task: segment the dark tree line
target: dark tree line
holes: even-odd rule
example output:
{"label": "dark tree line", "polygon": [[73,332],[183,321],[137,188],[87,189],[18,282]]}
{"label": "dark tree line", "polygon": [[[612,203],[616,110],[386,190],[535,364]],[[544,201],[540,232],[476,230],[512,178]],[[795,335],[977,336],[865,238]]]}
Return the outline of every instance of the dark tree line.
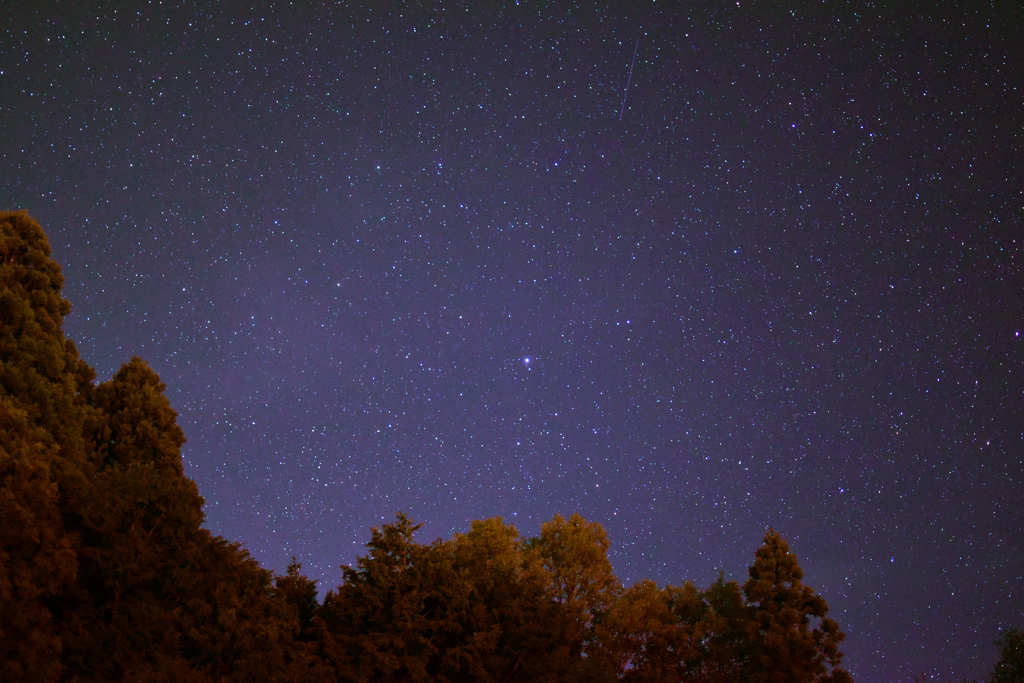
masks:
{"label": "dark tree line", "polygon": [[[283,576],[264,570],[241,547],[203,529],[203,498],[183,472],[180,450],[185,440],[158,376],[142,359],[134,358],[111,379],[100,383],[60,327],[71,306],[61,295],[63,279],[41,227],[24,212],[0,212],[0,681],[144,681],[449,682],[571,681],[800,683],[851,680],[840,667],[842,634],[822,598],[802,584],[802,572],[784,540],[770,529],[743,585],[721,578],[705,590],[691,584],[660,587],[648,580],[623,589],[607,558],[608,542],[603,528],[578,516],[554,518],[528,539],[498,518],[474,522],[468,533],[422,545],[413,539],[417,526],[405,515],[372,531],[366,555],[344,570],[344,582],[319,603],[317,589],[294,560]],[[1020,681],[1019,632],[1011,632],[1002,646],[1018,658],[997,670],[996,681]]]}

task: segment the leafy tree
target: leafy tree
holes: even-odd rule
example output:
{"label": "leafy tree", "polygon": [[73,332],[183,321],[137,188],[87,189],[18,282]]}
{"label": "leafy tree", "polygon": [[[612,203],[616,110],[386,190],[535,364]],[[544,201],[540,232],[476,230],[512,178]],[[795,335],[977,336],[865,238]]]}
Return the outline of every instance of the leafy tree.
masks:
{"label": "leafy tree", "polygon": [[720,573],[718,579],[703,593],[702,610],[700,616],[701,636],[700,655],[688,668],[686,680],[702,681],[708,683],[728,683],[742,679],[741,664],[745,634],[744,629],[750,610],[744,603],[742,590],[736,581],[724,581],[724,575]]}
{"label": "leafy tree", "polygon": [[561,515],[557,515],[549,522],[542,524],[540,536],[529,540],[528,548],[537,554],[542,567],[547,571],[550,597],[560,606],[565,631],[563,636],[569,645],[570,658],[577,662],[595,642],[595,625],[611,606],[621,589],[607,556],[609,544],[604,528],[599,523],[589,523],[581,516],[575,513],[567,520]]}
{"label": "leafy tree", "polygon": [[497,518],[474,521],[468,534],[457,534],[452,541],[441,545],[440,549],[449,553],[457,590],[452,592],[453,606],[448,613],[457,627],[450,632],[446,644],[462,656],[441,672],[450,680],[481,681],[552,681],[564,676],[569,644],[559,639],[559,607],[549,599],[547,577],[535,554],[527,551],[515,527]]}
{"label": "leafy tree", "polygon": [[[765,537],[763,546],[756,551],[755,564],[748,569],[750,577],[742,588],[750,609],[745,625],[744,660],[745,673],[752,683],[793,683],[827,681],[846,683],[852,679],[839,665],[842,656],[837,646],[844,637],[836,622],[825,616],[829,610],[824,599],[802,584],[803,573],[788,545],[774,529],[770,529]],[[817,628],[811,628],[811,618],[819,619]]]}
{"label": "leafy tree", "polygon": [[1003,631],[999,639],[994,642],[1000,649],[1000,658],[995,667],[991,679],[992,683],[1024,683],[1024,631],[1014,628],[1010,628]]}

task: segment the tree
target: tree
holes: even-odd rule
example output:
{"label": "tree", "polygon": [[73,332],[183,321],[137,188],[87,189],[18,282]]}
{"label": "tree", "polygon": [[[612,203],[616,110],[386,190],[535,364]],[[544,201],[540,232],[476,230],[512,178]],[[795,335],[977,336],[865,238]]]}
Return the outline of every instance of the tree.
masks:
{"label": "tree", "polygon": [[92,371],[60,329],[71,305],[60,295],[63,279],[41,227],[24,212],[0,212],[0,520],[0,679],[26,681],[192,681],[221,680],[314,681],[322,678],[322,668],[297,639],[299,617],[284,597],[275,592],[271,577],[240,547],[201,529],[203,501],[194,482],[184,475],[180,450],[185,439],[155,371],[135,357],[109,381],[94,387]]}
{"label": "tree", "polygon": [[698,590],[691,582],[659,589],[653,581],[643,580],[621,594],[596,626],[597,647],[590,648],[584,666],[587,680],[599,681],[614,680],[636,683],[650,683],[666,681],[689,681],[705,683],[723,683],[740,680],[737,645],[742,637],[741,622],[746,610],[740,588],[736,582],[725,582],[721,576],[707,591]]}
{"label": "tree", "polygon": [[40,225],[24,212],[0,212],[0,519],[5,520],[0,526],[0,678],[6,680],[53,681],[60,673],[59,654],[63,646],[50,604],[74,584],[77,568],[74,536],[67,531],[64,521],[84,487],[89,471],[86,446],[80,427],[89,407],[81,395],[88,392],[93,374],[61,330],[63,318],[70,312],[70,303],[61,296],[63,277]]}
{"label": "tree", "polygon": [[186,561],[197,545],[209,543],[209,533],[201,529],[203,501],[194,482],[184,475],[180,452],[185,440],[158,376],[142,359],[134,358],[109,381],[98,385],[90,396],[94,410],[83,426],[92,446],[95,473],[85,484],[88,488],[76,506],[80,567],[76,593],[61,606],[70,627],[63,658],[70,674],[84,680],[118,680],[125,677],[135,680],[160,680],[165,676],[186,677],[189,665],[182,652],[181,593],[182,574],[191,571]]}
{"label": "tree", "polygon": [[549,593],[554,601],[561,606],[566,639],[569,644],[571,659],[578,661],[594,642],[594,627],[604,613],[610,608],[621,588],[607,557],[609,542],[604,528],[599,523],[589,523],[581,516],[575,513],[567,520],[561,515],[557,515],[549,522],[542,524],[540,536],[530,539],[527,547],[537,554],[541,565],[547,572]]}
{"label": "tree", "polygon": [[653,581],[644,580],[623,591],[595,627],[596,646],[590,648],[586,662],[587,676],[590,680],[619,680],[632,682],[674,680],[680,658],[685,658],[686,638],[671,609],[672,587],[661,590]]}
{"label": "tree", "polygon": [[52,464],[56,456],[56,447],[45,443],[38,430],[31,425],[25,412],[13,406],[7,397],[0,397],[0,515],[0,527],[0,680],[54,681],[60,673],[59,656],[61,645],[58,627],[47,605],[49,599],[64,592],[75,579],[76,559],[70,539],[65,533],[58,503],[58,491],[52,479]]}
{"label": "tree", "polygon": [[325,680],[320,664],[305,645],[296,641],[299,629],[299,621],[293,609],[283,598],[274,594],[271,573],[262,568],[241,546],[205,532],[207,541],[192,546],[174,589],[174,599],[180,605],[182,650],[190,668],[212,681],[270,681],[291,682]]}
{"label": "tree", "polygon": [[300,630],[300,639],[306,640],[308,636],[307,632],[312,624],[312,620],[318,608],[316,581],[310,580],[301,574],[301,565],[293,555],[284,576],[278,576],[274,578],[275,594],[280,597],[293,608],[298,619]]}
{"label": "tree", "polygon": [[[309,663],[305,646],[297,642],[301,615],[272,584],[272,575],[260,567],[245,551],[202,528],[204,503],[194,482],[184,474],[180,451],[185,439],[158,375],[142,360],[134,357],[109,381],[98,385],[90,396],[95,410],[85,427],[93,445],[97,470],[79,507],[81,536],[78,590],[64,609],[68,633],[64,657],[67,672],[82,681],[298,680],[304,678]],[[297,589],[309,582],[293,567],[289,581]]]}
{"label": "tree", "polygon": [[441,549],[450,553],[453,579],[457,577],[451,596],[450,618],[458,627],[450,632],[446,644],[461,655],[461,661],[455,660],[441,672],[452,681],[554,681],[563,676],[568,650],[567,643],[559,639],[559,606],[550,600],[546,575],[535,554],[528,552],[516,528],[497,517],[474,521],[468,534],[456,534],[452,541],[442,544]]}
{"label": "tree", "polygon": [[45,235],[37,222],[22,212],[0,212],[0,397],[6,397],[14,407],[24,411],[29,423],[41,429],[39,436],[47,443],[58,447],[57,457],[53,463],[53,479],[59,485],[61,498],[68,501],[81,491],[83,478],[89,475],[86,444],[82,431],[82,423],[89,411],[87,399],[95,373],[79,356],[74,344],[63,336],[62,319],[71,311],[71,303],[61,296],[63,276],[57,263],[50,258],[51,250]]}
{"label": "tree", "polygon": [[396,523],[372,528],[368,555],[358,558],[356,567],[343,566],[344,583],[335,591],[328,592],[314,619],[318,654],[334,668],[340,681],[429,681],[428,662],[439,651],[433,639],[440,625],[436,612],[427,608],[428,594],[436,580],[430,574],[434,569],[427,555],[431,548],[416,543],[412,536],[419,527],[400,511]]}
{"label": "tree", "polygon": [[729,683],[742,680],[742,656],[745,634],[743,629],[751,611],[744,603],[742,590],[736,581],[725,582],[724,574],[720,573],[718,580],[703,592],[702,610],[699,616],[701,645],[699,658],[688,668],[685,680],[700,681],[704,683]]}
{"label": "tree", "polygon": [[[744,623],[743,662],[745,672],[752,683],[792,683],[829,681],[840,683],[851,681],[849,674],[839,667],[842,656],[837,647],[844,637],[836,622],[825,616],[829,610],[824,599],[802,584],[803,573],[788,545],[774,529],[769,529],[762,547],[756,551],[755,564],[748,569],[750,577],[742,588],[750,610]],[[817,628],[811,628],[811,618],[819,619]]]}
{"label": "tree", "polygon": [[1000,648],[1000,658],[995,667],[991,679],[991,683],[1024,683],[1024,631],[1014,628],[1010,628],[1003,631],[999,639],[994,642]]}
{"label": "tree", "polygon": [[415,544],[412,537],[418,527],[400,512],[395,523],[372,529],[369,555],[359,558],[356,569],[345,567],[345,583],[327,595],[313,622],[320,655],[331,663],[340,681],[549,681],[564,680],[569,649],[564,639],[560,605],[551,600],[547,575],[534,553],[526,550],[516,528],[497,518],[473,522],[470,532],[428,545]]}

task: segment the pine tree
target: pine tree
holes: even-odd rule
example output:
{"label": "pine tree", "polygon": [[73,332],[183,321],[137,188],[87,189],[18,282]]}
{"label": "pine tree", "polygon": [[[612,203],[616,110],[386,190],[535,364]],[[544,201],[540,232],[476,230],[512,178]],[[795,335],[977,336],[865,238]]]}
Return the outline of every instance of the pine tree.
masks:
{"label": "pine tree", "polygon": [[[824,599],[802,583],[803,573],[788,545],[776,531],[769,529],[762,547],[757,550],[754,564],[749,570],[750,577],[742,588],[750,609],[744,624],[745,672],[751,683],[796,683],[825,682],[846,683],[852,679],[839,666],[842,656],[837,647],[844,637],[835,621],[827,617],[828,608]],[[812,628],[811,619],[819,619],[817,627]]]}
{"label": "pine tree", "polygon": [[332,665],[340,681],[429,681],[428,662],[439,650],[432,640],[435,623],[426,612],[426,591],[433,582],[428,575],[430,563],[426,557],[430,547],[417,544],[412,535],[421,527],[399,512],[396,523],[373,528],[368,545],[369,554],[358,559],[356,567],[343,567],[345,582],[335,590],[327,593],[314,621],[319,655]]}
{"label": "pine tree", "polygon": [[301,565],[293,555],[284,576],[278,576],[274,578],[274,593],[292,607],[299,621],[300,639],[307,640],[309,635],[308,630],[319,606],[317,598],[316,580],[311,580],[301,574]]}

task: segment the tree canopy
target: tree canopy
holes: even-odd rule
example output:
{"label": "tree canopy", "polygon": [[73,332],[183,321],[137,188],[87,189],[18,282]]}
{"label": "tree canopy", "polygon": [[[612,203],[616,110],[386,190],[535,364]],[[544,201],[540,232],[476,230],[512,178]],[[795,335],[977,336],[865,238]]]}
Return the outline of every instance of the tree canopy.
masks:
{"label": "tree canopy", "polygon": [[[838,646],[844,639],[823,598],[803,583],[803,573],[785,540],[769,528],[743,586],[722,577],[704,590],[690,582],[662,587],[647,579],[625,589],[612,571],[605,528],[578,515],[556,515],[529,539],[499,517],[476,521],[452,539],[421,543],[414,538],[419,526],[406,514],[371,530],[365,554],[343,571],[344,581],[319,601],[317,583],[304,576],[295,557],[282,576],[264,569],[240,546],[203,529],[203,498],[182,467],[183,432],[157,373],[142,359],[132,357],[111,379],[100,383],[61,328],[71,304],[61,296],[63,278],[41,227],[24,212],[0,212],[0,679],[14,681],[234,681],[455,682],[568,681],[802,683],[849,682]],[[1010,629],[998,641],[1002,656],[992,681],[1021,681],[1021,632]]]}

